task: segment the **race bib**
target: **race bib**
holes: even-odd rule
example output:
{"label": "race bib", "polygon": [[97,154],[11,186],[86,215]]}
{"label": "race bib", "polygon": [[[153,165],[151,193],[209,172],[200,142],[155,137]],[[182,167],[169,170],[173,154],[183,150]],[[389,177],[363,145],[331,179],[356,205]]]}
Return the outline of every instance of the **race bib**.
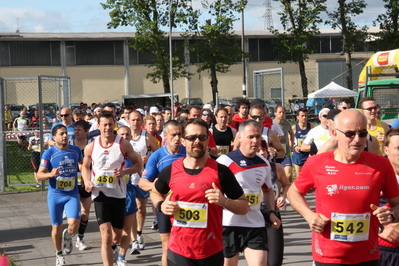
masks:
{"label": "race bib", "polygon": [[75,178],[74,176],[70,177],[58,176],[56,179],[56,188],[57,190],[66,191],[70,191],[74,189],[75,185]]}
{"label": "race bib", "polygon": [[40,146],[34,146],[33,145],[32,150],[36,151],[40,151]]}
{"label": "race bib", "polygon": [[95,187],[101,187],[112,188],[116,188],[117,178],[110,173],[112,172],[100,172],[100,173],[96,175],[93,182]]}
{"label": "race bib", "polygon": [[331,233],[330,238],[331,240],[347,242],[352,242],[365,241],[369,239],[369,231],[370,217],[370,213],[358,214],[353,214],[331,213]]}
{"label": "race bib", "polygon": [[78,172],[77,175],[77,181],[78,185],[81,185],[82,183],[82,176],[81,172]]}
{"label": "race bib", "polygon": [[260,192],[261,191],[257,190],[244,189],[244,193],[249,203],[251,204],[250,207],[251,210],[260,210],[260,203],[261,205],[260,196]]}
{"label": "race bib", "polygon": [[178,201],[177,202],[180,208],[174,215],[174,219],[173,224],[175,226],[193,228],[207,228],[208,207],[208,203],[194,203]]}
{"label": "race bib", "polygon": [[304,140],[298,140],[298,146],[301,146],[302,145]]}
{"label": "race bib", "polygon": [[229,153],[230,149],[230,146],[228,145],[223,145],[221,146],[217,145],[217,147],[219,150],[218,154],[221,155]]}

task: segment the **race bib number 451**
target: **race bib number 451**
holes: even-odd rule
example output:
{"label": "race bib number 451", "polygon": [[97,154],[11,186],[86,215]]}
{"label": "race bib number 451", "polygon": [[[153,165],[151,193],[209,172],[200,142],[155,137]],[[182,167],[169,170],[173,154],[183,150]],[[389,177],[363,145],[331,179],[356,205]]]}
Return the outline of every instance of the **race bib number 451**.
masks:
{"label": "race bib number 451", "polygon": [[178,201],[180,209],[174,214],[174,218],[173,225],[181,227],[200,228],[207,228],[208,204],[206,203],[193,203]]}
{"label": "race bib number 451", "polygon": [[331,218],[331,232],[330,239],[333,240],[347,242],[353,242],[364,241],[368,240],[369,236],[370,213],[358,214],[352,214],[332,213]]}

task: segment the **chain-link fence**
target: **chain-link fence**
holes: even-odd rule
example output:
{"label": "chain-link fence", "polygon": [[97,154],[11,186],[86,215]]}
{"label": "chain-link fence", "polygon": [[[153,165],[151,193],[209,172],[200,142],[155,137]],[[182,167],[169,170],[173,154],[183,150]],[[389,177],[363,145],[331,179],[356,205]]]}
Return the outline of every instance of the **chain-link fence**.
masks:
{"label": "chain-link fence", "polygon": [[[302,88],[302,81],[298,72],[289,73],[285,72],[283,68],[258,70],[253,72],[254,94],[255,97],[265,99],[270,107],[270,112],[274,111],[275,106],[280,105],[285,106],[287,113],[288,120],[294,119],[295,112],[300,108],[304,107],[308,108],[311,120],[316,118],[317,109],[324,105],[334,105],[335,101],[339,100],[340,95],[334,98],[319,98],[308,102],[308,94],[314,92],[327,85],[332,81],[346,88],[348,87],[346,83],[347,72],[345,67],[342,62],[328,62],[328,64],[319,63],[319,67],[318,71],[306,71],[307,85],[307,92],[309,93],[304,95]],[[353,90],[357,92],[358,77],[364,65],[363,61],[353,62],[352,75]]]}
{"label": "chain-link fence", "polygon": [[0,126],[1,138],[0,142],[1,152],[0,158],[2,165],[0,192],[4,191],[4,187],[9,186],[34,186],[38,183],[35,179],[35,170],[40,162],[41,155],[45,149],[49,134],[49,130],[53,124],[60,121],[57,115],[62,107],[70,105],[70,81],[68,77],[40,76],[35,78],[14,78],[0,79],[1,84],[0,93],[1,98],[0,105],[3,111],[0,117],[3,122]]}

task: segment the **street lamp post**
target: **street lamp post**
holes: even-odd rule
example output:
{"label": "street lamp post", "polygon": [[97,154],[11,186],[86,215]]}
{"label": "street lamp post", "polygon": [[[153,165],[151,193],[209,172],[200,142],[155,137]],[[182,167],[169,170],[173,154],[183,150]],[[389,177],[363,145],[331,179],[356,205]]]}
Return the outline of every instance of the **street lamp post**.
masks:
{"label": "street lamp post", "polygon": [[172,112],[171,113],[172,117],[170,118],[174,119],[174,92],[173,75],[173,71],[172,44],[172,5],[171,0],[168,0],[169,8],[169,47],[170,67],[170,81],[171,99],[171,108]]}
{"label": "street lamp post", "polygon": [[[242,59],[243,70],[242,77],[243,75],[242,86],[242,93],[244,98],[248,97],[247,96],[246,83],[246,68],[245,57],[243,54]],[[242,17],[242,23],[241,28],[242,26],[241,43],[241,47],[243,52],[245,52],[245,48],[244,33],[244,8],[243,6],[241,11]]]}

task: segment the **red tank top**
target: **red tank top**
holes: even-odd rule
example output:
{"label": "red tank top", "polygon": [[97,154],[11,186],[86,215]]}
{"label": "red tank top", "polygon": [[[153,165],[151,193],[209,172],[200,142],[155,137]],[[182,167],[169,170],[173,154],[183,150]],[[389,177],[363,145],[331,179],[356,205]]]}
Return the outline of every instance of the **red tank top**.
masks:
{"label": "red tank top", "polygon": [[169,244],[170,250],[185,257],[192,259],[202,259],[213,255],[223,250],[222,227],[222,207],[209,203],[205,196],[205,191],[212,188],[212,182],[221,189],[218,172],[218,163],[212,159],[208,159],[206,165],[198,175],[188,175],[184,169],[183,163],[184,157],[173,163],[171,169],[171,176],[169,186],[173,194],[171,198],[172,201],[179,201],[189,203],[207,204],[207,215],[206,219],[207,223],[205,228],[200,228],[184,227],[174,224],[174,219],[171,215],[172,226]]}

